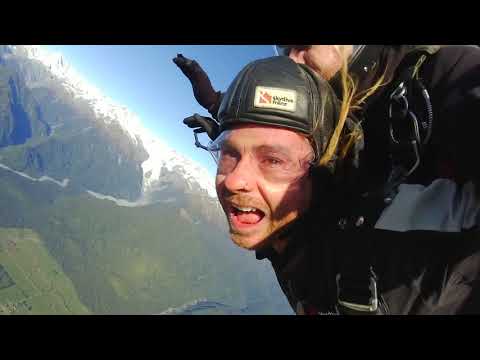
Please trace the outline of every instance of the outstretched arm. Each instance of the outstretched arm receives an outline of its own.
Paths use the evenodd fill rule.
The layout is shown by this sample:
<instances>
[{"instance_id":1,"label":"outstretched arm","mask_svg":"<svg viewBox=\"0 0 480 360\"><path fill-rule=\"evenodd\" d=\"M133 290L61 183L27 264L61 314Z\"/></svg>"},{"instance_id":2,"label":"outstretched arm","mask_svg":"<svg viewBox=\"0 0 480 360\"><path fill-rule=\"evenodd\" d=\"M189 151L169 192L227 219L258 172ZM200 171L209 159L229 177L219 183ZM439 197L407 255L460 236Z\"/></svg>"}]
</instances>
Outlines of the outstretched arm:
<instances>
[{"instance_id":1,"label":"outstretched arm","mask_svg":"<svg viewBox=\"0 0 480 360\"><path fill-rule=\"evenodd\" d=\"M221 91L215 91L208 76L199 64L194 60L189 59L180 54L172 60L180 69L186 77L190 80L195 98L200 105L210 112L213 118L217 118L217 114L221 99Z\"/></svg>"}]
</instances>

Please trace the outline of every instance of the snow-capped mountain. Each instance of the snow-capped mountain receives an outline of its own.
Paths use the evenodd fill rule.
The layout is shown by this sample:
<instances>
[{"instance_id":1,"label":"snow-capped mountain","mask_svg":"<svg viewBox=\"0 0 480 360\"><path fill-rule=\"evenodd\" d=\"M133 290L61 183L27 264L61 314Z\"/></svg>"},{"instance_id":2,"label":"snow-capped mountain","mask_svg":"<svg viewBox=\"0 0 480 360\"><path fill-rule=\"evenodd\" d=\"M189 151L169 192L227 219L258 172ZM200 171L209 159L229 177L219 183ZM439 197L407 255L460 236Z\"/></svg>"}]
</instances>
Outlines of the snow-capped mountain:
<instances>
[{"instance_id":1,"label":"snow-capped mountain","mask_svg":"<svg viewBox=\"0 0 480 360\"><path fill-rule=\"evenodd\" d=\"M109 124L117 124L134 146L141 147L148 153L148 159L141 164L143 173L142 198L146 197L148 193L155 190L155 186L161 182L162 173L166 171L174 171L182 176L191 190L196 184L207 192L211 197L215 197L214 179L203 167L178 153L161 140L155 136L143 126L140 118L124 106L117 104L111 99L103 94L99 89L92 85L69 64L61 54L50 52L40 46L12 46L6 46L8 52L13 56L25 58L42 65L61 85L73 98L80 99L87 102L93 111L97 120ZM122 161L121 156L118 161Z\"/></svg>"},{"instance_id":2,"label":"snow-capped mountain","mask_svg":"<svg viewBox=\"0 0 480 360\"><path fill-rule=\"evenodd\" d=\"M252 253L241 252L228 238L225 216L215 196L213 178L204 168L178 153L143 127L141 120L124 106L118 105L85 80L60 55L50 53L40 46L14 46L0 45L0 205L0 240L8 241L8 261L1 269L7 277L10 270L14 284L7 292L0 290L0 309L18 305L15 313L31 313L76 311L80 303L93 312L101 314L188 313L223 312L228 313L282 310L288 306L275 282L272 270L265 271L266 263L257 261ZM14 305L9 295L10 289L23 295ZM35 254L33 261L25 261L25 254ZM30 282L25 276L34 272L37 276ZM10 244L18 243L21 248L10 250ZM58 264L58 271L52 272L52 264ZM18 264L27 266L18 271ZM31 285L19 288L26 281Z\"/></svg>"}]
</instances>

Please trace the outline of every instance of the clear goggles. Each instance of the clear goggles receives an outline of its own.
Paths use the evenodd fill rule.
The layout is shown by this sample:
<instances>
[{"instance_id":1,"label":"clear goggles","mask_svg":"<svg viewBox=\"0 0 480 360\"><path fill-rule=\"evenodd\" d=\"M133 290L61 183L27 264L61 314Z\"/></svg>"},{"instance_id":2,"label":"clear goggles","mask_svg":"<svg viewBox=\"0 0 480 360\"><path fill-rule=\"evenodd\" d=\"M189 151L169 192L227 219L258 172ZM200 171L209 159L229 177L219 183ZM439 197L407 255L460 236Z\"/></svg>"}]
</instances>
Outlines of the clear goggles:
<instances>
[{"instance_id":1,"label":"clear goggles","mask_svg":"<svg viewBox=\"0 0 480 360\"><path fill-rule=\"evenodd\" d=\"M209 141L208 145L203 145L196 136L197 146L209 151L217 164L217 174L223 175L227 175L235 171L241 161L248 161L249 167L256 175L261 177L270 183L279 184L285 184L292 183L307 175L311 166L313 165L314 157L313 151L307 155L299 153L281 144L276 144L269 142L263 145L255 146L250 149L246 149L242 146L238 147L229 141L232 134L232 130L226 130L219 135L214 141Z\"/></svg>"}]
</instances>

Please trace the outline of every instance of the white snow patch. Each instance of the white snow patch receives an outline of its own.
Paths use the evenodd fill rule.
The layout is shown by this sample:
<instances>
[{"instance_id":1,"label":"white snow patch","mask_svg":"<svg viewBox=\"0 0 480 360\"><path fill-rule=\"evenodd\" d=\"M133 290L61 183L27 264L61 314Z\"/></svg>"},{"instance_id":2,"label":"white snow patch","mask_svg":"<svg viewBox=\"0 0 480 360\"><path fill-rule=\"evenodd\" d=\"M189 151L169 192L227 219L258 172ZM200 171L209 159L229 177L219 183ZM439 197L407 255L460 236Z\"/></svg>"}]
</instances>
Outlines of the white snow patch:
<instances>
[{"instance_id":1,"label":"white snow patch","mask_svg":"<svg viewBox=\"0 0 480 360\"><path fill-rule=\"evenodd\" d=\"M172 197L164 200L159 200L151 201L148 196L143 196L138 200L134 201L130 201L125 199L117 198L112 196L99 193L89 190L85 191L90 195L98 199L103 200L108 200L114 202L117 206L128 207L141 207L158 203L171 203L176 201L176 199Z\"/></svg>"},{"instance_id":2,"label":"white snow patch","mask_svg":"<svg viewBox=\"0 0 480 360\"><path fill-rule=\"evenodd\" d=\"M25 173L14 170L9 167L5 165L0 163L0 168L1 168L14 173L18 175L28 179L32 181L36 181L43 182L47 181L52 182L64 188L67 186L70 180L66 178L61 181L56 180L48 176L43 176L39 178L36 178L32 177Z\"/></svg>"},{"instance_id":3,"label":"white snow patch","mask_svg":"<svg viewBox=\"0 0 480 360\"><path fill-rule=\"evenodd\" d=\"M87 190L86 192L92 196L99 199L113 201L116 205L126 207L136 207L145 206L149 204L149 202L147 202L141 199L133 202L124 199L120 199L112 196L102 194Z\"/></svg>"}]
</instances>

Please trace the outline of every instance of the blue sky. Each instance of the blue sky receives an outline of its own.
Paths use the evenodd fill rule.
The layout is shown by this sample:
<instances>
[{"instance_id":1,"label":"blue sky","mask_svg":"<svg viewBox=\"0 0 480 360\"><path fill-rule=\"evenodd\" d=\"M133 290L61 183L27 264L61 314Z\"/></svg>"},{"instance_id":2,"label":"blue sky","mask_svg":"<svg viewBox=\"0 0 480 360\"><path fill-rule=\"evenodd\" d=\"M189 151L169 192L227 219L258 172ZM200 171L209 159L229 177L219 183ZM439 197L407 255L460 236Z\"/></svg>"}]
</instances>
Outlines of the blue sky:
<instances>
[{"instance_id":1,"label":"blue sky","mask_svg":"<svg viewBox=\"0 0 480 360\"><path fill-rule=\"evenodd\" d=\"M178 52L185 56L197 60L208 74L216 90L225 90L238 72L252 60L273 56L274 52L272 45L167 45L143 46L93 45L57 46L45 46L48 51L60 52L68 62L87 80L116 102L125 106L140 116L145 126L160 138L181 153L207 167L213 175L215 171L214 164L210 155L194 146L192 130L183 125L182 120L193 113L208 114L194 99L190 83L172 61Z\"/></svg>"}]
</instances>

